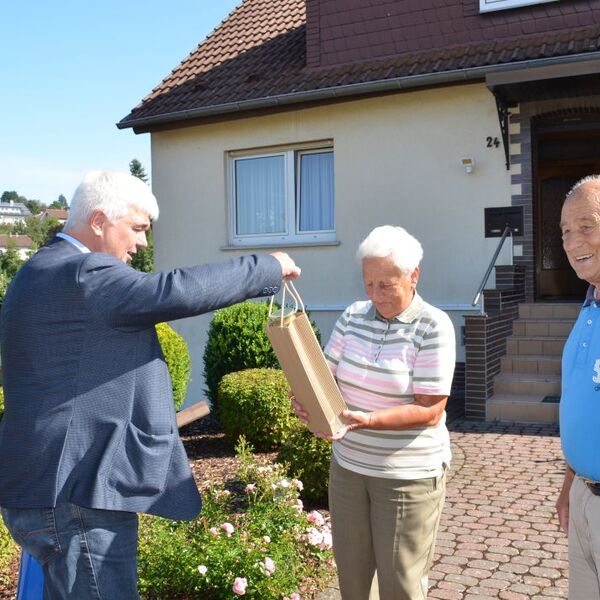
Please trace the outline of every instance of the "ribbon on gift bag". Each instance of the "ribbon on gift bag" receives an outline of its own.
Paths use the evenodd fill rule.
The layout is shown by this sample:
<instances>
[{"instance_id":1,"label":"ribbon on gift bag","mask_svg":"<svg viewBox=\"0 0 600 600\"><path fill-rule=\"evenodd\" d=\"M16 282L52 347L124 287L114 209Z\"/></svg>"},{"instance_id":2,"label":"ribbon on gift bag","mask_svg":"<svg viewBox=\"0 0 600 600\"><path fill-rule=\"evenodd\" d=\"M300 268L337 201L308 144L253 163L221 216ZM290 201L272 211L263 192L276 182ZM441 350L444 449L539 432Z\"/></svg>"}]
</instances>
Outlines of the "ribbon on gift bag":
<instances>
[{"instance_id":1,"label":"ribbon on gift bag","mask_svg":"<svg viewBox=\"0 0 600 600\"><path fill-rule=\"evenodd\" d=\"M282 287L282 301L280 310L274 310L275 295L270 298L266 332L279 362L297 401L303 406L309 416L308 426L311 431L332 435L344 425L341 415L346 406L307 316L304 304L299 294L291 281L285 281ZM286 296L290 297L293 307L286 306Z\"/></svg>"}]
</instances>

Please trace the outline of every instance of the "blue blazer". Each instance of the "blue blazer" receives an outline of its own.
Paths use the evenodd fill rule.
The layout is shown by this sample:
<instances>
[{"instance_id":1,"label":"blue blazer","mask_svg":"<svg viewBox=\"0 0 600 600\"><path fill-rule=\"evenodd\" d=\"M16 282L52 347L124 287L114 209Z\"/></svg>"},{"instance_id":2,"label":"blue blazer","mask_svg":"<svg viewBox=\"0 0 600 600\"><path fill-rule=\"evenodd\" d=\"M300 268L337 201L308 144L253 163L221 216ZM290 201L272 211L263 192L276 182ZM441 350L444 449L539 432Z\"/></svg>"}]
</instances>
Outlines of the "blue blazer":
<instances>
[{"instance_id":1,"label":"blue blazer","mask_svg":"<svg viewBox=\"0 0 600 600\"><path fill-rule=\"evenodd\" d=\"M210 264L155 274L141 273L105 253L82 253L68 241L56 238L23 265L11 283L2 307L1 334L5 412L0 425L0 506L11 508L53 507L61 500L92 508L150 513L177 519L192 519L200 510L201 502L177 428L170 379L154 326L158 323L197 315L253 297L277 293L281 283L281 266L271 255L249 256L218 264Z\"/></svg>"}]
</instances>

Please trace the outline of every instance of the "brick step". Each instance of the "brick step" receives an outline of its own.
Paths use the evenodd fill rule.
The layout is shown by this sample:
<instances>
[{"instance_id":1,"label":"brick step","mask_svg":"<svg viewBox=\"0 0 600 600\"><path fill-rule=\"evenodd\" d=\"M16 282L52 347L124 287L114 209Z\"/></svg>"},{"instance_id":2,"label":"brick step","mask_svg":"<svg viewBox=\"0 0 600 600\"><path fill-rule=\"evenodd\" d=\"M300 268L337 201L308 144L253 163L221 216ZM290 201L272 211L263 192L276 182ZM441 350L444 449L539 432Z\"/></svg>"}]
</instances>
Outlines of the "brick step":
<instances>
[{"instance_id":1,"label":"brick step","mask_svg":"<svg viewBox=\"0 0 600 600\"><path fill-rule=\"evenodd\" d=\"M581 303L525 303L519 304L519 318L552 319L570 319L574 321L577 317L581 307Z\"/></svg>"},{"instance_id":2,"label":"brick step","mask_svg":"<svg viewBox=\"0 0 600 600\"><path fill-rule=\"evenodd\" d=\"M549 319L545 318L541 319L533 318L519 318L513 322L513 334L520 336L566 337L568 337L574 323L574 319Z\"/></svg>"},{"instance_id":3,"label":"brick step","mask_svg":"<svg viewBox=\"0 0 600 600\"><path fill-rule=\"evenodd\" d=\"M528 336L510 335L506 341L506 355L561 355L566 338L561 336Z\"/></svg>"},{"instance_id":4,"label":"brick step","mask_svg":"<svg viewBox=\"0 0 600 600\"><path fill-rule=\"evenodd\" d=\"M486 420L491 421L495 420L509 422L532 423L558 423L559 409L559 404L552 402L542 402L545 396L533 394L496 394L488 399Z\"/></svg>"},{"instance_id":5,"label":"brick step","mask_svg":"<svg viewBox=\"0 0 600 600\"><path fill-rule=\"evenodd\" d=\"M553 396L560 395L561 389L561 379L559 374L542 374L520 373L500 373L495 377L494 384L494 393L503 394L530 395Z\"/></svg>"},{"instance_id":6,"label":"brick step","mask_svg":"<svg viewBox=\"0 0 600 600\"><path fill-rule=\"evenodd\" d=\"M501 358L501 371L504 373L521 373L554 374L560 375L561 371L561 355L533 355L508 355Z\"/></svg>"}]
</instances>

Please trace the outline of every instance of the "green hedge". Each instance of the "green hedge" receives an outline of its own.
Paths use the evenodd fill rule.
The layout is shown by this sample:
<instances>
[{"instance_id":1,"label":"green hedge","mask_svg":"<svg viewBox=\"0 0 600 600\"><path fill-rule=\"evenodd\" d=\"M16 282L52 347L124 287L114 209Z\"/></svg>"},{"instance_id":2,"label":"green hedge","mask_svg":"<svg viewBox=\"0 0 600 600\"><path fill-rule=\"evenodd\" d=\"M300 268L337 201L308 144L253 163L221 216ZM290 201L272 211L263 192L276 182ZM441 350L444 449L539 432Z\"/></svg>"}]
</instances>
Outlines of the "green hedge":
<instances>
[{"instance_id":1,"label":"green hedge","mask_svg":"<svg viewBox=\"0 0 600 600\"><path fill-rule=\"evenodd\" d=\"M289 476L302 480L303 485L302 498L310 502L326 501L328 493L329 466L332 450L330 441L315 437L308 428L296 420L296 425L286 437L279 451L277 460L285 465Z\"/></svg>"},{"instance_id":2,"label":"green hedge","mask_svg":"<svg viewBox=\"0 0 600 600\"><path fill-rule=\"evenodd\" d=\"M208 338L204 354L204 375L207 386L207 393L215 413L219 414L218 399L218 386L223 376L229 373L251 368L278 368L278 363L266 334L265 329L269 305L265 302L252 302L248 301L215 312L208 331Z\"/></svg>"},{"instance_id":3,"label":"green hedge","mask_svg":"<svg viewBox=\"0 0 600 600\"><path fill-rule=\"evenodd\" d=\"M204 375L207 386L206 391L214 413L218 418L220 410L218 404L218 386L223 376L229 373L255 368L280 368L276 357L265 331L269 306L268 302L256 302L248 301L215 312L208 331L208 337L204 354ZM316 336L320 343L320 333L315 323L310 321Z\"/></svg>"},{"instance_id":4,"label":"green hedge","mask_svg":"<svg viewBox=\"0 0 600 600\"><path fill-rule=\"evenodd\" d=\"M174 404L176 410L179 410L186 398L187 386L190 380L191 362L186 340L165 323L159 323L156 327L159 340L171 378Z\"/></svg>"},{"instance_id":5,"label":"green hedge","mask_svg":"<svg viewBox=\"0 0 600 600\"><path fill-rule=\"evenodd\" d=\"M242 435L257 449L268 450L279 447L290 431L295 420L291 407L289 395L290 388L285 376L281 370L264 368L265 369L249 369L228 374L223 377L218 388L218 404L220 408L220 417L223 428L227 436L235 440Z\"/></svg>"}]
</instances>

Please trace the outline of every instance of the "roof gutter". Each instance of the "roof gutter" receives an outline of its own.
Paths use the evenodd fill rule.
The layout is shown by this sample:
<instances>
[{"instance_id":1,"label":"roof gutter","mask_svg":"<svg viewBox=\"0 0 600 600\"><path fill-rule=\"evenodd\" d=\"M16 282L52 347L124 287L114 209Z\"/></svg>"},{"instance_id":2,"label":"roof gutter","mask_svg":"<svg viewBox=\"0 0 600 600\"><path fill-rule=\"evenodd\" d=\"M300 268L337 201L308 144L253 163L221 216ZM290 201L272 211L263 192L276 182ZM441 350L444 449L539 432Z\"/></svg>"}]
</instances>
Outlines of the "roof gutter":
<instances>
[{"instance_id":1,"label":"roof gutter","mask_svg":"<svg viewBox=\"0 0 600 600\"><path fill-rule=\"evenodd\" d=\"M429 86L466 82L485 79L486 75L493 73L512 72L538 67L575 64L600 59L600 51L565 56L527 60L514 63L458 69L436 73L430 73L331 87L315 90L288 93L249 100L196 108L125 121L121 121L116 124L119 129L135 128L147 131L153 126L212 116L229 114L306 102L318 101L392 91L406 90Z\"/></svg>"}]
</instances>

